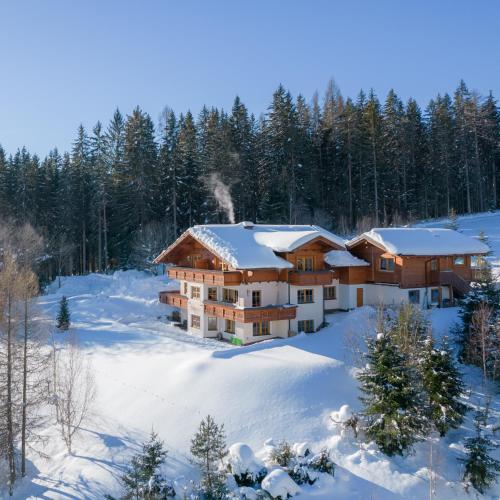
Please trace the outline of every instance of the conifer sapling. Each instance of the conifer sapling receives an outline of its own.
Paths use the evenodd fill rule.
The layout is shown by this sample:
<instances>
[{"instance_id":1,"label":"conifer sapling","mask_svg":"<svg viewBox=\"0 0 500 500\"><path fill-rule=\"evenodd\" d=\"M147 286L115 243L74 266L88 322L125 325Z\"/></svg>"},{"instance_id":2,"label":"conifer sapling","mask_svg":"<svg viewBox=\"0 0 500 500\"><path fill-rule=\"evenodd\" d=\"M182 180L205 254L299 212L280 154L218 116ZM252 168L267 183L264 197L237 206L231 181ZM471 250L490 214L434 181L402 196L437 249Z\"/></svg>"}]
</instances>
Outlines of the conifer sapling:
<instances>
[{"instance_id":1,"label":"conifer sapling","mask_svg":"<svg viewBox=\"0 0 500 500\"><path fill-rule=\"evenodd\" d=\"M193 461L200 469L202 476L201 489L204 495L207 500L218 500L224 498L226 494L226 475L221 471L222 459L227 453L224 426L218 425L209 414L206 418L201 421L199 428L191 442L191 453L193 457Z\"/></svg>"},{"instance_id":2,"label":"conifer sapling","mask_svg":"<svg viewBox=\"0 0 500 500\"><path fill-rule=\"evenodd\" d=\"M417 378L405 357L394 343L390 335L383 333L379 333L376 338L368 341L367 365L358 377L364 395L360 398L364 408L362 414L367 419L366 435L376 443L383 452L390 456L398 454L402 455L409 450L414 443L423 439L427 426L427 421L424 413L421 393L418 389Z\"/></svg>"},{"instance_id":3,"label":"conifer sapling","mask_svg":"<svg viewBox=\"0 0 500 500\"><path fill-rule=\"evenodd\" d=\"M480 409L476 412L475 419L475 436L467 439L465 445L467 453L467 458L463 459L458 459L465 464L463 479L468 487L470 483L476 490L482 494L495 482L497 477L500 472L500 462L492 457L488 454L499 446L494 444L488 435L484 433L484 428L487 418L487 409Z\"/></svg>"},{"instance_id":4,"label":"conifer sapling","mask_svg":"<svg viewBox=\"0 0 500 500\"><path fill-rule=\"evenodd\" d=\"M57 320L57 328L65 331L69 329L70 324L70 320L69 303L66 297L67 296L63 296L60 301L59 310L56 320Z\"/></svg>"}]
</instances>

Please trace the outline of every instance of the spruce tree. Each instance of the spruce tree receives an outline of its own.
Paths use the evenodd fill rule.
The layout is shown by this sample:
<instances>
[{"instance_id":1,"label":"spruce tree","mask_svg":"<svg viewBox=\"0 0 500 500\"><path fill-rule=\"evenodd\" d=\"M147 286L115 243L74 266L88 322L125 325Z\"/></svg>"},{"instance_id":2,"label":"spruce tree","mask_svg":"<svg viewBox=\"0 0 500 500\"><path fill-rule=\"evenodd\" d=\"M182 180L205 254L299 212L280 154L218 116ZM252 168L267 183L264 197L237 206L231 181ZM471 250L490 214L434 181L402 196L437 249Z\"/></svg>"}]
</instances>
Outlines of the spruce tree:
<instances>
[{"instance_id":1,"label":"spruce tree","mask_svg":"<svg viewBox=\"0 0 500 500\"><path fill-rule=\"evenodd\" d=\"M479 409L476 413L474 421L475 435L467 439L465 444L465 448L467 452L467 458L458 460L464 463L464 472L463 479L466 483L466 485L471 484L479 493L484 494L491 485L495 482L497 477L500 472L500 462L490 456L490 452L494 450L498 447L484 431L488 414L487 409Z\"/></svg>"},{"instance_id":2,"label":"spruce tree","mask_svg":"<svg viewBox=\"0 0 500 500\"><path fill-rule=\"evenodd\" d=\"M207 500L220 500L226 496L225 474L220 469L221 462L223 458L227 453L226 447L224 425L219 426L209 414L205 419L202 420L198 430L191 442L191 453L193 456L193 461L200 469L202 476L201 488L203 492L204 496Z\"/></svg>"},{"instance_id":3,"label":"spruce tree","mask_svg":"<svg viewBox=\"0 0 500 500\"><path fill-rule=\"evenodd\" d=\"M461 376L453 360L453 354L445 340L439 349L435 347L433 339L428 336L420 363L420 371L427 401L427 407L430 420L441 436L445 435L450 428L457 428L462 422L468 407L459 401L464 389Z\"/></svg>"},{"instance_id":4,"label":"spruce tree","mask_svg":"<svg viewBox=\"0 0 500 500\"><path fill-rule=\"evenodd\" d=\"M148 442L143 443L142 448L142 453L135 455L132 459L127 472L122 478L126 491L125 498L130 498L150 500L160 500L175 496L175 492L171 484L162 477L158 470L164 463L167 456L167 452L164 448L163 442L159 440L157 434L152 431Z\"/></svg>"},{"instance_id":5,"label":"spruce tree","mask_svg":"<svg viewBox=\"0 0 500 500\"><path fill-rule=\"evenodd\" d=\"M57 328L65 331L69 329L70 323L70 318L69 303L65 295L60 299L59 310L57 317Z\"/></svg>"},{"instance_id":6,"label":"spruce tree","mask_svg":"<svg viewBox=\"0 0 500 500\"><path fill-rule=\"evenodd\" d=\"M424 414L422 396L415 382L417 378L407 359L387 333L379 333L376 338L368 341L367 365L358 377L364 395L360 399L363 405L363 414L367 422L366 435L376 443L383 452L390 456L396 455L403 455L410 450L414 443L424 438L428 423Z\"/></svg>"}]
</instances>

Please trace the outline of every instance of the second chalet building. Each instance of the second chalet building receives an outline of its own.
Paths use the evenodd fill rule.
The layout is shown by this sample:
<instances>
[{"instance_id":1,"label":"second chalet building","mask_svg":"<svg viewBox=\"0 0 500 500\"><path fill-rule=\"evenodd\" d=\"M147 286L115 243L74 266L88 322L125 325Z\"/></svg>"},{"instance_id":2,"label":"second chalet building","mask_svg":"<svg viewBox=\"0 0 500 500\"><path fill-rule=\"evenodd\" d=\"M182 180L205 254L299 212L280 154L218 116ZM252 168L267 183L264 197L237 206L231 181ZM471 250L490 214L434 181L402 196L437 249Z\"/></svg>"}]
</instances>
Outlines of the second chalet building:
<instances>
[{"instance_id":1,"label":"second chalet building","mask_svg":"<svg viewBox=\"0 0 500 500\"><path fill-rule=\"evenodd\" d=\"M156 262L168 264L168 276L180 282L180 290L159 293L162 302L180 309L181 318L191 333L206 337L223 337L237 344L243 344L274 337L285 337L298 332L314 332L324 324L325 312L350 309L366 305L413 303L425 307L453 304L454 298L467 292L482 255L488 252L489 248L478 240L447 229L406 228L392 229L374 229L346 242L341 238L317 226L303 225L263 225L243 222L237 224L193 226L157 257Z\"/></svg>"}]
</instances>

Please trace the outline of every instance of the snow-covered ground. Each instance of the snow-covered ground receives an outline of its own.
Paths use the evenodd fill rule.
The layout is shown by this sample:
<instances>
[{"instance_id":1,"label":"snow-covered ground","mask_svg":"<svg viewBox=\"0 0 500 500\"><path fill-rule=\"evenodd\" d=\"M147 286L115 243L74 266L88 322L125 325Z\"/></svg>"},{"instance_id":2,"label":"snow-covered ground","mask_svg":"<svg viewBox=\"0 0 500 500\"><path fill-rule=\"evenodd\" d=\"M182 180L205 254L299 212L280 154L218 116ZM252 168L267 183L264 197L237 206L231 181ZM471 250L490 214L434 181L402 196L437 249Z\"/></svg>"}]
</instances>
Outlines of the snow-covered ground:
<instances>
[{"instance_id":1,"label":"snow-covered ground","mask_svg":"<svg viewBox=\"0 0 500 500\"><path fill-rule=\"evenodd\" d=\"M209 413L226 426L228 444L243 442L251 446L257 454L265 452L264 441L268 439L308 442L315 452L328 445L338 466L334 478L303 488L300 498L335 499L375 498L380 499L429 497L429 443L419 444L413 457L389 459L372 447L359 444L351 436L342 434L328 417L344 405L359 410L358 393L350 345L373 327L374 311L369 307L328 316L330 326L313 335L302 335L286 340L272 340L246 347L232 347L214 340L195 338L169 324L165 317L170 308L157 302L157 291L176 287L164 277L153 277L131 270L109 276L98 275L64 278L61 290L54 283L39 302L49 317L54 318L62 295L69 297L73 328L95 369L98 387L98 395L92 418L77 437L73 455L68 455L54 425L45 431L50 440L42 448L48 459L31 453L30 476L16 486L15 498L103 498L105 493L120 495L119 479L124 466L153 428L165 442L169 452L165 473L181 485L197 475L189 461L190 440L202 418ZM472 433L471 417L462 427L434 444L434 469L437 475L435 499L469 498L460 484L461 470L457 458L463 456L463 438ZM475 235L484 230L494 251L492 263L500 273L500 213L460 218L459 225L465 234ZM456 308L433 310L430 316L436 335L445 335L456 318ZM481 395L477 370L464 367L466 382L471 389L470 404L477 404ZM500 410L497 399L492 407L497 417ZM500 487L490 492L498 499ZM437 227L447 222L427 223Z\"/></svg>"}]
</instances>

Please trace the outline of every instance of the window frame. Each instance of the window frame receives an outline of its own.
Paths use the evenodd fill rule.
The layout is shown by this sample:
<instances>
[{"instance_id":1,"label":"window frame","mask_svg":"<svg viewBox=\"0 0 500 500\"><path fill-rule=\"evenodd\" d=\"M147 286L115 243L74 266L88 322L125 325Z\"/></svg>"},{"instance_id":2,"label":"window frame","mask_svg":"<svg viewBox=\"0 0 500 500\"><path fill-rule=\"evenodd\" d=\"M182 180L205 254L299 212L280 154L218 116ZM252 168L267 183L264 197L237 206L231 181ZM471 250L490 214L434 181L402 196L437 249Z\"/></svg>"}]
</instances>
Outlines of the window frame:
<instances>
[{"instance_id":1,"label":"window frame","mask_svg":"<svg viewBox=\"0 0 500 500\"><path fill-rule=\"evenodd\" d=\"M252 299L252 307L261 307L262 305L262 291L260 290L253 290L251 291ZM258 297L258 304L256 304L256 302L254 299L257 295ZM253 295L256 294L255 296Z\"/></svg>"},{"instance_id":2,"label":"window frame","mask_svg":"<svg viewBox=\"0 0 500 500\"><path fill-rule=\"evenodd\" d=\"M412 289L414 290L408 290L408 300L410 304L420 305L420 290L416 289ZM412 300L411 298L412 294L416 296L418 300L416 301Z\"/></svg>"},{"instance_id":3,"label":"window frame","mask_svg":"<svg viewBox=\"0 0 500 500\"><path fill-rule=\"evenodd\" d=\"M439 266L438 259L431 259L430 262L430 271L438 271Z\"/></svg>"},{"instance_id":4,"label":"window frame","mask_svg":"<svg viewBox=\"0 0 500 500\"><path fill-rule=\"evenodd\" d=\"M302 272L309 272L314 270L314 257L312 256L298 256L296 262L296 270ZM309 263L311 265L306 265Z\"/></svg>"},{"instance_id":5,"label":"window frame","mask_svg":"<svg viewBox=\"0 0 500 500\"><path fill-rule=\"evenodd\" d=\"M225 288L225 286L222 290L222 301L226 303L236 304L238 302L239 296L238 290L230 288ZM230 300L232 299L227 297L230 295L233 294L235 300Z\"/></svg>"},{"instance_id":6,"label":"window frame","mask_svg":"<svg viewBox=\"0 0 500 500\"><path fill-rule=\"evenodd\" d=\"M188 283L186 280L183 284L183 294L186 296L188 296L189 289L188 287Z\"/></svg>"},{"instance_id":7,"label":"window frame","mask_svg":"<svg viewBox=\"0 0 500 500\"><path fill-rule=\"evenodd\" d=\"M337 287L334 285L329 285L324 287L324 300L337 300ZM326 290L333 290L333 297L327 297Z\"/></svg>"},{"instance_id":8,"label":"window frame","mask_svg":"<svg viewBox=\"0 0 500 500\"><path fill-rule=\"evenodd\" d=\"M379 260L379 271L384 272L394 272L395 270L395 261L394 257L380 257ZM383 261L384 262L392 263L389 266L389 268L385 269L382 266Z\"/></svg>"},{"instance_id":9,"label":"window frame","mask_svg":"<svg viewBox=\"0 0 500 500\"><path fill-rule=\"evenodd\" d=\"M309 319L307 320L298 320L297 327L298 333L313 333L315 332L314 321L315 320ZM302 330L300 326L302 322L303 328L302 326ZM310 328L307 327L310 326Z\"/></svg>"},{"instance_id":10,"label":"window frame","mask_svg":"<svg viewBox=\"0 0 500 500\"><path fill-rule=\"evenodd\" d=\"M465 256L454 256L453 259L453 265L456 266L465 266L466 261ZM457 262L457 260L461 261L461 263Z\"/></svg>"},{"instance_id":11,"label":"window frame","mask_svg":"<svg viewBox=\"0 0 500 500\"><path fill-rule=\"evenodd\" d=\"M236 322L233 320L225 318L224 328L224 332L230 334L235 334L236 326ZM228 325L232 325L232 330L230 329L228 329Z\"/></svg>"},{"instance_id":12,"label":"window frame","mask_svg":"<svg viewBox=\"0 0 500 500\"><path fill-rule=\"evenodd\" d=\"M207 300L212 301L217 301L217 287L208 287L207 292ZM211 298L211 291L215 291L215 298Z\"/></svg>"},{"instance_id":13,"label":"window frame","mask_svg":"<svg viewBox=\"0 0 500 500\"><path fill-rule=\"evenodd\" d=\"M191 314L191 323L190 321L191 328L200 329L201 329L201 317L198 315ZM193 320L197 317L197 321ZM197 324L197 325L195 324L196 322Z\"/></svg>"},{"instance_id":14,"label":"window frame","mask_svg":"<svg viewBox=\"0 0 500 500\"><path fill-rule=\"evenodd\" d=\"M439 292L439 288L431 288L431 304L439 304L439 297L440 293ZM435 300L433 300L433 294L436 294L437 292L437 299Z\"/></svg>"},{"instance_id":15,"label":"window frame","mask_svg":"<svg viewBox=\"0 0 500 500\"><path fill-rule=\"evenodd\" d=\"M201 298L201 287L199 286L191 286L190 293L190 298L195 300Z\"/></svg>"},{"instance_id":16,"label":"window frame","mask_svg":"<svg viewBox=\"0 0 500 500\"><path fill-rule=\"evenodd\" d=\"M212 316L208 316L207 319L207 330L210 331L217 331L218 329L217 317ZM215 328L211 328L211 321L212 323L215 319Z\"/></svg>"},{"instance_id":17,"label":"window frame","mask_svg":"<svg viewBox=\"0 0 500 500\"><path fill-rule=\"evenodd\" d=\"M314 303L314 290L312 289L301 289L297 290L297 303L300 304L307 304ZM308 295L310 295L310 300L304 300L307 299ZM303 298L301 300L301 294L303 294Z\"/></svg>"},{"instance_id":18,"label":"window frame","mask_svg":"<svg viewBox=\"0 0 500 500\"><path fill-rule=\"evenodd\" d=\"M473 269L480 269L484 266L481 264L485 262L484 256L480 255L471 255L470 258L470 268Z\"/></svg>"},{"instance_id":19,"label":"window frame","mask_svg":"<svg viewBox=\"0 0 500 500\"><path fill-rule=\"evenodd\" d=\"M264 321L257 322L253 322L252 327L252 332L253 336L258 337L271 335L270 321L268 320L262 320Z\"/></svg>"}]
</instances>

